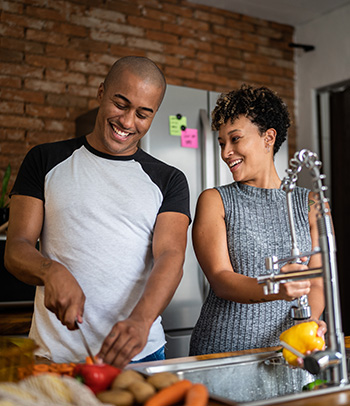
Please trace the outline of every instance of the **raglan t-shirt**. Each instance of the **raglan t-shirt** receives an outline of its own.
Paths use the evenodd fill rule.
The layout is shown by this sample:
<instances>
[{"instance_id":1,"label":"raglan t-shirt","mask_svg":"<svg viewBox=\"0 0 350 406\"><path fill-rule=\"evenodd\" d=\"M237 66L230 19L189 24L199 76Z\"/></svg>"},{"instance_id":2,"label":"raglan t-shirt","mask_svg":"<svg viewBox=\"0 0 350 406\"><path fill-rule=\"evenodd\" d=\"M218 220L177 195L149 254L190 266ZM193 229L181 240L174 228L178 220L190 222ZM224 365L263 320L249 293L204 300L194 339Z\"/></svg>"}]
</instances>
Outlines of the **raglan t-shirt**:
<instances>
[{"instance_id":1,"label":"raglan t-shirt","mask_svg":"<svg viewBox=\"0 0 350 406\"><path fill-rule=\"evenodd\" d=\"M162 162L140 149L132 156L113 156L98 151L91 147L85 137L35 146L27 155L22 164L11 194L30 196L44 201L44 222L40 242L40 249L43 255L64 265L78 281L86 297L83 328L92 351L97 354L105 338L115 323L128 317L142 294L153 264L152 249L153 231L158 214L169 211L183 213L190 218L188 185L184 173ZM78 332L68 330L44 305L44 286L38 286L36 290L33 320L29 334L40 347L37 354L57 362L85 360L86 353ZM154 352L166 343L160 315L152 325L147 345L133 360L140 359Z\"/></svg>"}]
</instances>

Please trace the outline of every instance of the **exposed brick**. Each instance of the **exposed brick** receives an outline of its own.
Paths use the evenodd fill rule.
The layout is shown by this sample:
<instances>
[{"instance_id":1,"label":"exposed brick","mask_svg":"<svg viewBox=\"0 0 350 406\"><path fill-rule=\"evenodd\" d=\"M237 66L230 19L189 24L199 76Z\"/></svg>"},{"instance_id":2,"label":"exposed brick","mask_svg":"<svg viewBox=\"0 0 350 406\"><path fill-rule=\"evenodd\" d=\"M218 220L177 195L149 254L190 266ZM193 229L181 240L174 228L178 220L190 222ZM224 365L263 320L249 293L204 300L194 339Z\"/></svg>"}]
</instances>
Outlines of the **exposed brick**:
<instances>
[{"instance_id":1,"label":"exposed brick","mask_svg":"<svg viewBox=\"0 0 350 406\"><path fill-rule=\"evenodd\" d=\"M32 16L37 17L44 20L51 20L64 21L65 17L64 13L62 13L58 10L54 10L46 8L27 6L26 9L26 14Z\"/></svg>"},{"instance_id":2,"label":"exposed brick","mask_svg":"<svg viewBox=\"0 0 350 406\"><path fill-rule=\"evenodd\" d=\"M172 14L156 10L149 8L143 8L142 10L142 14L143 16L153 20L165 22L163 23L176 23L176 16Z\"/></svg>"},{"instance_id":3,"label":"exposed brick","mask_svg":"<svg viewBox=\"0 0 350 406\"><path fill-rule=\"evenodd\" d=\"M254 51L256 48L256 44L249 42L236 39L229 39L228 42L228 46L234 48L240 49L246 51Z\"/></svg>"},{"instance_id":4,"label":"exposed brick","mask_svg":"<svg viewBox=\"0 0 350 406\"><path fill-rule=\"evenodd\" d=\"M52 68L64 70L66 67L66 62L60 58L48 56L44 56L31 54L27 54L25 60L29 65L40 67L50 67Z\"/></svg>"},{"instance_id":5,"label":"exposed brick","mask_svg":"<svg viewBox=\"0 0 350 406\"><path fill-rule=\"evenodd\" d=\"M141 38L127 38L127 40L126 44L128 47L137 48L155 51L161 52L163 49L163 44L158 42L145 39Z\"/></svg>"},{"instance_id":6,"label":"exposed brick","mask_svg":"<svg viewBox=\"0 0 350 406\"><path fill-rule=\"evenodd\" d=\"M222 26L225 25L225 17L213 13L209 13L202 10L195 10L194 13L194 15L196 19L205 21L213 24L222 25Z\"/></svg>"},{"instance_id":7,"label":"exposed brick","mask_svg":"<svg viewBox=\"0 0 350 406\"><path fill-rule=\"evenodd\" d=\"M257 73L244 72L243 74L243 78L248 82L261 83L270 83L271 81L269 75L265 75Z\"/></svg>"},{"instance_id":8,"label":"exposed brick","mask_svg":"<svg viewBox=\"0 0 350 406\"><path fill-rule=\"evenodd\" d=\"M110 67L115 63L117 59L115 56L108 54L103 54L95 52L90 52L89 55L89 62L102 64L106 64L109 68Z\"/></svg>"},{"instance_id":9,"label":"exposed brick","mask_svg":"<svg viewBox=\"0 0 350 406\"><path fill-rule=\"evenodd\" d=\"M179 26L189 27L196 31L209 31L209 25L207 22L192 20L194 19L183 18L179 18L177 22L178 22Z\"/></svg>"},{"instance_id":10,"label":"exposed brick","mask_svg":"<svg viewBox=\"0 0 350 406\"><path fill-rule=\"evenodd\" d=\"M21 27L30 28L34 29L39 30L43 29L45 22L45 20L30 17L26 15L18 14L11 14L5 12L1 14L1 21L3 21L12 26L17 28Z\"/></svg>"},{"instance_id":11,"label":"exposed brick","mask_svg":"<svg viewBox=\"0 0 350 406\"><path fill-rule=\"evenodd\" d=\"M95 89L95 93L94 95L96 98L97 94L97 90L99 86L104 80L105 77L103 76L90 75L88 78L87 82L88 86L92 87Z\"/></svg>"},{"instance_id":12,"label":"exposed brick","mask_svg":"<svg viewBox=\"0 0 350 406\"><path fill-rule=\"evenodd\" d=\"M293 114L295 70L293 52L288 46L295 32L293 27L181 0L4 0L0 16L0 98L1 121L6 123L0 125L0 158L2 163L4 156L13 163L14 175L28 149L35 144L73 137L75 132L75 117L99 106L96 97L98 88L112 64L121 57L128 55L148 56L163 70L169 84L219 91L227 91L238 87L244 82L272 87L285 99ZM295 130L291 129L289 136L290 147L295 148Z\"/></svg>"},{"instance_id":13,"label":"exposed brick","mask_svg":"<svg viewBox=\"0 0 350 406\"><path fill-rule=\"evenodd\" d=\"M42 104L44 101L44 94L41 92L16 89L17 90L1 88L3 89L0 89L0 96L2 99L9 100L14 100L35 103Z\"/></svg>"},{"instance_id":14,"label":"exposed brick","mask_svg":"<svg viewBox=\"0 0 350 406\"><path fill-rule=\"evenodd\" d=\"M67 139L74 137L74 133L66 133L49 131L45 130L46 131L29 131L27 135L27 140L30 148L36 145L44 143L51 142L59 141Z\"/></svg>"},{"instance_id":15,"label":"exposed brick","mask_svg":"<svg viewBox=\"0 0 350 406\"><path fill-rule=\"evenodd\" d=\"M205 51L208 52L212 50L212 44L208 43L204 41L200 41L195 39L187 38L183 38L181 41L181 45L191 48L191 47L197 50Z\"/></svg>"},{"instance_id":16,"label":"exposed brick","mask_svg":"<svg viewBox=\"0 0 350 406\"><path fill-rule=\"evenodd\" d=\"M167 54L174 55L180 58L190 57L194 57L196 53L195 47L188 48L184 46L177 46L168 44L164 44L164 52Z\"/></svg>"},{"instance_id":17,"label":"exposed brick","mask_svg":"<svg viewBox=\"0 0 350 406\"><path fill-rule=\"evenodd\" d=\"M138 56L146 56L146 50L139 49L133 48L129 46L121 46L112 44L110 47L110 54L115 56L118 59L122 57L131 55Z\"/></svg>"},{"instance_id":18,"label":"exposed brick","mask_svg":"<svg viewBox=\"0 0 350 406\"><path fill-rule=\"evenodd\" d=\"M38 78L42 78L43 76L43 69L35 67L30 66L25 64L17 65L19 64L7 63L1 63L0 61L0 70L2 74L18 76L21 76L22 78L31 77Z\"/></svg>"},{"instance_id":19,"label":"exposed brick","mask_svg":"<svg viewBox=\"0 0 350 406\"><path fill-rule=\"evenodd\" d=\"M214 33L218 34L221 36L228 37L232 39L241 39L242 37L242 33L240 30L232 28L228 28L224 26L213 25L212 29Z\"/></svg>"},{"instance_id":20,"label":"exposed brick","mask_svg":"<svg viewBox=\"0 0 350 406\"><path fill-rule=\"evenodd\" d=\"M224 56L213 54L212 52L208 53L204 52L198 52L196 56L197 56L198 60L204 61L205 62L209 62L214 64L225 65L226 63L227 58Z\"/></svg>"},{"instance_id":21,"label":"exposed brick","mask_svg":"<svg viewBox=\"0 0 350 406\"><path fill-rule=\"evenodd\" d=\"M186 27L180 26L176 24L164 24L162 31L165 33L169 33L177 35L183 37L193 37L195 34L195 30L189 27ZM156 27L151 27L154 28Z\"/></svg>"},{"instance_id":22,"label":"exposed brick","mask_svg":"<svg viewBox=\"0 0 350 406\"><path fill-rule=\"evenodd\" d=\"M68 36L52 32L34 30L32 29L28 29L26 33L26 38L29 40L37 41L41 42L54 44L57 45L68 45Z\"/></svg>"},{"instance_id":23,"label":"exposed brick","mask_svg":"<svg viewBox=\"0 0 350 406\"><path fill-rule=\"evenodd\" d=\"M15 13L22 14L23 12L23 5L19 3L16 3L12 1L7 1L3 0L1 3L1 10L10 12L11 13Z\"/></svg>"},{"instance_id":24,"label":"exposed brick","mask_svg":"<svg viewBox=\"0 0 350 406\"><path fill-rule=\"evenodd\" d=\"M20 142L16 141L5 141L0 143L0 151L1 155L8 157L10 157L10 161L12 169L12 172L17 173L17 171L19 167L19 163L15 164L13 156L19 156L19 159L22 161L27 151L27 147L25 143Z\"/></svg>"},{"instance_id":25,"label":"exposed brick","mask_svg":"<svg viewBox=\"0 0 350 406\"><path fill-rule=\"evenodd\" d=\"M72 48L77 50L80 52L84 51L85 52L95 52L108 53L109 50L111 45L107 42L103 43L99 41L94 41L90 39L92 38L83 38L85 39L77 38L72 38L70 41L70 46L71 44ZM74 59L76 58L71 58Z\"/></svg>"},{"instance_id":26,"label":"exposed brick","mask_svg":"<svg viewBox=\"0 0 350 406\"><path fill-rule=\"evenodd\" d=\"M86 98L85 97L83 98L70 95L66 94L62 95L52 94L48 94L46 98L48 104L53 106L72 107L87 108L88 103Z\"/></svg>"},{"instance_id":27,"label":"exposed brick","mask_svg":"<svg viewBox=\"0 0 350 406\"><path fill-rule=\"evenodd\" d=\"M46 117L55 118L66 118L67 116L67 109L62 107L58 107L43 105L31 104L27 104L25 110L27 115L39 118L48 118Z\"/></svg>"},{"instance_id":28,"label":"exposed brick","mask_svg":"<svg viewBox=\"0 0 350 406\"><path fill-rule=\"evenodd\" d=\"M0 55L0 61L7 62L17 62L17 63L22 61L24 56L22 52L14 51L7 49L2 51Z\"/></svg>"},{"instance_id":29,"label":"exposed brick","mask_svg":"<svg viewBox=\"0 0 350 406\"><path fill-rule=\"evenodd\" d=\"M154 61L155 63L159 63L163 64L177 67L180 66L180 59L176 57L152 52L148 52L150 53L147 53L147 57Z\"/></svg>"},{"instance_id":30,"label":"exposed brick","mask_svg":"<svg viewBox=\"0 0 350 406\"><path fill-rule=\"evenodd\" d=\"M90 35L91 39L98 41L107 42L105 43L110 42L110 43L124 45L125 43L125 39L124 35L118 34L111 34L110 32L95 30L91 30Z\"/></svg>"},{"instance_id":31,"label":"exposed brick","mask_svg":"<svg viewBox=\"0 0 350 406\"><path fill-rule=\"evenodd\" d=\"M70 61L69 64L69 70L75 71L78 72L88 73L102 75L106 75L108 71L108 69L105 65L97 63L89 62Z\"/></svg>"},{"instance_id":32,"label":"exposed brick","mask_svg":"<svg viewBox=\"0 0 350 406\"><path fill-rule=\"evenodd\" d=\"M20 77L16 77L3 75L0 75L0 87L5 87L20 88L22 84L22 81Z\"/></svg>"},{"instance_id":33,"label":"exposed brick","mask_svg":"<svg viewBox=\"0 0 350 406\"><path fill-rule=\"evenodd\" d=\"M197 72L206 72L213 73L214 71L214 65L209 63L205 63L194 60L188 59L184 59L182 63L182 67L186 69L190 69L193 70Z\"/></svg>"},{"instance_id":34,"label":"exposed brick","mask_svg":"<svg viewBox=\"0 0 350 406\"><path fill-rule=\"evenodd\" d=\"M73 134L75 130L75 123L68 121L49 120L45 120L45 130L49 131L62 132L70 134Z\"/></svg>"},{"instance_id":35,"label":"exposed brick","mask_svg":"<svg viewBox=\"0 0 350 406\"><path fill-rule=\"evenodd\" d=\"M163 26L161 22L153 20L149 20L149 19L137 16L128 16L127 19L128 23L132 26L141 27L147 29L151 29L160 30ZM168 25L173 25L171 24L165 24L164 29L165 30L167 30Z\"/></svg>"},{"instance_id":36,"label":"exposed brick","mask_svg":"<svg viewBox=\"0 0 350 406\"><path fill-rule=\"evenodd\" d=\"M45 23L45 30L63 34L70 36L85 37L87 36L88 32L87 28L76 25L59 22L49 21Z\"/></svg>"},{"instance_id":37,"label":"exposed brick","mask_svg":"<svg viewBox=\"0 0 350 406\"><path fill-rule=\"evenodd\" d=\"M24 28L14 26L2 23L0 23L0 36L1 34L4 38L5 37L24 38Z\"/></svg>"},{"instance_id":38,"label":"exposed brick","mask_svg":"<svg viewBox=\"0 0 350 406\"><path fill-rule=\"evenodd\" d=\"M0 47L4 49L7 49L23 51L33 53L39 54L43 54L44 52L44 45L39 43L30 41L30 42L24 40L20 40L12 38L0 38Z\"/></svg>"},{"instance_id":39,"label":"exposed brick","mask_svg":"<svg viewBox=\"0 0 350 406\"><path fill-rule=\"evenodd\" d=\"M18 141L22 141L23 142L25 138L25 130L9 128L0 128L0 140Z\"/></svg>"},{"instance_id":40,"label":"exposed brick","mask_svg":"<svg viewBox=\"0 0 350 406\"><path fill-rule=\"evenodd\" d=\"M281 59L283 59L283 52L280 50L270 47L268 47L258 46L257 50L260 54L276 58Z\"/></svg>"},{"instance_id":41,"label":"exposed brick","mask_svg":"<svg viewBox=\"0 0 350 406\"><path fill-rule=\"evenodd\" d=\"M162 3L162 7L163 11L169 13L188 18L192 18L193 16L193 11L187 7L170 4L164 3Z\"/></svg>"},{"instance_id":42,"label":"exposed brick","mask_svg":"<svg viewBox=\"0 0 350 406\"><path fill-rule=\"evenodd\" d=\"M79 84L85 84L86 82L86 78L84 74L75 72L59 71L54 70L50 69L47 69L45 75L46 79L52 81L57 82Z\"/></svg>"},{"instance_id":43,"label":"exposed brick","mask_svg":"<svg viewBox=\"0 0 350 406\"><path fill-rule=\"evenodd\" d=\"M96 17L96 18L114 22L117 23L125 23L126 21L126 16L124 13L112 11L108 9L94 8L94 7L89 9L87 13L92 17Z\"/></svg>"},{"instance_id":44,"label":"exposed brick","mask_svg":"<svg viewBox=\"0 0 350 406\"><path fill-rule=\"evenodd\" d=\"M80 61L86 59L86 52L84 52L79 49L75 49L71 47L68 48L49 44L46 47L46 55L49 56L53 56L61 58L69 59L80 60Z\"/></svg>"},{"instance_id":45,"label":"exposed brick","mask_svg":"<svg viewBox=\"0 0 350 406\"><path fill-rule=\"evenodd\" d=\"M150 40L155 41L163 42L173 44L177 44L179 43L179 39L178 36L170 34L169 34L159 31L148 30L146 33L146 38Z\"/></svg>"},{"instance_id":46,"label":"exposed brick","mask_svg":"<svg viewBox=\"0 0 350 406\"><path fill-rule=\"evenodd\" d=\"M42 120L34 118L30 118L19 115L2 115L1 113L0 118L0 122L2 122L4 127L14 128L35 129L41 129L45 126Z\"/></svg>"},{"instance_id":47,"label":"exposed brick","mask_svg":"<svg viewBox=\"0 0 350 406\"><path fill-rule=\"evenodd\" d=\"M23 114L24 110L24 104L23 102L5 101L1 100L0 103L0 112L3 114L7 113L16 114Z\"/></svg>"},{"instance_id":48,"label":"exposed brick","mask_svg":"<svg viewBox=\"0 0 350 406\"><path fill-rule=\"evenodd\" d=\"M26 89L39 90L43 92L50 93L56 93L60 94L64 93L66 88L66 84L65 83L61 83L53 82L48 80L30 79L26 79L24 82L24 86Z\"/></svg>"},{"instance_id":49,"label":"exposed brick","mask_svg":"<svg viewBox=\"0 0 350 406\"><path fill-rule=\"evenodd\" d=\"M196 73L192 70L184 69L173 67L166 67L164 72L166 77L169 76L173 76L181 78L193 79L196 77Z\"/></svg>"},{"instance_id":50,"label":"exposed brick","mask_svg":"<svg viewBox=\"0 0 350 406\"><path fill-rule=\"evenodd\" d=\"M96 97L97 89L94 87L83 86L73 85L69 85L68 88L68 93L71 94L78 96L87 97L92 97L90 98Z\"/></svg>"}]
</instances>

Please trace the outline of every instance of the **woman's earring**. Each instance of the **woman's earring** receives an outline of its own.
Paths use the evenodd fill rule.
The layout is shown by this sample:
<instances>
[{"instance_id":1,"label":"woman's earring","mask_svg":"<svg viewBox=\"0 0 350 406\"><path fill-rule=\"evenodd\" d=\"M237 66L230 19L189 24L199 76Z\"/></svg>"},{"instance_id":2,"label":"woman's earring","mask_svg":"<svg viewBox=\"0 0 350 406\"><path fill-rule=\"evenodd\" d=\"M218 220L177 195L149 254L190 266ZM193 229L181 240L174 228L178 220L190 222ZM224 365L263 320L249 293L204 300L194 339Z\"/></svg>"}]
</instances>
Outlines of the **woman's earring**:
<instances>
[{"instance_id":1,"label":"woman's earring","mask_svg":"<svg viewBox=\"0 0 350 406\"><path fill-rule=\"evenodd\" d=\"M268 144L266 144L266 149L269 154L270 151L270 145Z\"/></svg>"}]
</instances>

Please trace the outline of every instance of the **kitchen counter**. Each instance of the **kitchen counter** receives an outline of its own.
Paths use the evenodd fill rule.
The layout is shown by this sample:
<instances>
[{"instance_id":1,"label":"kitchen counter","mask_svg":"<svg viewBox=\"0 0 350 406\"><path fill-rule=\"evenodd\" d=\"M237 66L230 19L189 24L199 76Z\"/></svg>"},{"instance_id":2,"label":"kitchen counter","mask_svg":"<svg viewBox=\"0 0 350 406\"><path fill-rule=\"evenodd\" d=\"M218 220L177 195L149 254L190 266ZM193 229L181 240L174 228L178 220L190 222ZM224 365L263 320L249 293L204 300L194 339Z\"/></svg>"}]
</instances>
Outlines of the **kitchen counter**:
<instances>
[{"instance_id":1,"label":"kitchen counter","mask_svg":"<svg viewBox=\"0 0 350 406\"><path fill-rule=\"evenodd\" d=\"M289 400L284 402L280 401L276 398L271 399L271 404L268 400L264 401L264 405L295 406L327 406L350 405L350 386L348 385L345 390L338 388L336 392L317 395L317 391L311 392L303 392L302 394L288 395ZM255 354L272 350L273 351L277 350L282 347L274 347L266 349L258 349L241 351L229 353L213 354L189 357L170 359L163 361L155 361L147 364L158 367L159 366L167 366L167 365L184 363L228 357L234 357L242 355L246 355ZM210 399L209 406L220 406L226 405L228 406L243 405L246 403L237 403L233 401L228 401L216 396ZM133 364L132 368L136 367L139 370L138 364ZM324 392L331 391L334 389L325 389ZM302 396L308 396L307 398L299 399ZM290 399L291 397L295 397L295 399Z\"/></svg>"},{"instance_id":2,"label":"kitchen counter","mask_svg":"<svg viewBox=\"0 0 350 406\"><path fill-rule=\"evenodd\" d=\"M29 306L25 308L6 308L0 309L0 335L27 335L30 328L33 311L33 306Z\"/></svg>"}]
</instances>

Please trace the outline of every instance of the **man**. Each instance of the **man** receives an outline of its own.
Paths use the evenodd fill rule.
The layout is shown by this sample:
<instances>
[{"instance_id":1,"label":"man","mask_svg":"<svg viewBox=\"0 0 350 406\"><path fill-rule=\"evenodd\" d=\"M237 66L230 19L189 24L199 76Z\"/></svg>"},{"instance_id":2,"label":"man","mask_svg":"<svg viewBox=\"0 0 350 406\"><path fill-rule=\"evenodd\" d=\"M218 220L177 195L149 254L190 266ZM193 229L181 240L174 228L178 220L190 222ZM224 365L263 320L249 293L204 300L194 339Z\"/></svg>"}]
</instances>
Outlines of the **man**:
<instances>
[{"instance_id":1,"label":"man","mask_svg":"<svg viewBox=\"0 0 350 406\"><path fill-rule=\"evenodd\" d=\"M37 146L30 151L23 162L11 194L11 205L5 257L5 267L19 279L29 284L37 285L34 313L30 334L40 347L37 354L57 362L80 361L87 355L76 328L76 321L81 323L92 351L103 361L122 368L132 360L144 360L164 358L164 333L159 316L170 301L181 279L189 220L189 195L187 182L182 172L159 161L138 148L138 142L147 132L164 96L166 84L163 74L153 62L144 57L125 57L116 62L99 88L97 97L100 105L93 132L84 137ZM41 252L34 248L39 237Z\"/></svg>"}]
</instances>

